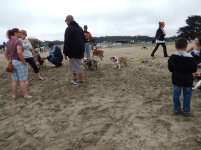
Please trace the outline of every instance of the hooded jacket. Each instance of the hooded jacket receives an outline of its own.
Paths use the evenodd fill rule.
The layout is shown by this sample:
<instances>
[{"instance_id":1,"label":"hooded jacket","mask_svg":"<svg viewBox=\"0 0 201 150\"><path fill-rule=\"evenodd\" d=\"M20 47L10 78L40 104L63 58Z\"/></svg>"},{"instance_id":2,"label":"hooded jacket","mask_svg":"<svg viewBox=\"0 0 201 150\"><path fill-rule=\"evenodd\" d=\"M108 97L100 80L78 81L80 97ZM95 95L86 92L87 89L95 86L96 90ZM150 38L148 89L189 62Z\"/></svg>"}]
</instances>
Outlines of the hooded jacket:
<instances>
[{"instance_id":1,"label":"hooded jacket","mask_svg":"<svg viewBox=\"0 0 201 150\"><path fill-rule=\"evenodd\" d=\"M65 56L68 56L68 58L72 58L81 59L84 57L85 44L85 40L84 33L81 27L74 21L73 20L68 26L65 31L64 40L64 45L63 52Z\"/></svg>"},{"instance_id":2,"label":"hooded jacket","mask_svg":"<svg viewBox=\"0 0 201 150\"><path fill-rule=\"evenodd\" d=\"M158 28L156 32L155 39L157 40L164 41L165 34L164 33L162 29L160 28Z\"/></svg>"},{"instance_id":3,"label":"hooded jacket","mask_svg":"<svg viewBox=\"0 0 201 150\"><path fill-rule=\"evenodd\" d=\"M191 54L186 54L186 52L180 52L176 54L174 54L169 58L168 63L168 68L171 73L172 71L172 83L177 86L190 87L192 87L193 83L193 77L192 73L196 72L197 70L197 66L195 61L193 57L187 56Z\"/></svg>"}]
</instances>

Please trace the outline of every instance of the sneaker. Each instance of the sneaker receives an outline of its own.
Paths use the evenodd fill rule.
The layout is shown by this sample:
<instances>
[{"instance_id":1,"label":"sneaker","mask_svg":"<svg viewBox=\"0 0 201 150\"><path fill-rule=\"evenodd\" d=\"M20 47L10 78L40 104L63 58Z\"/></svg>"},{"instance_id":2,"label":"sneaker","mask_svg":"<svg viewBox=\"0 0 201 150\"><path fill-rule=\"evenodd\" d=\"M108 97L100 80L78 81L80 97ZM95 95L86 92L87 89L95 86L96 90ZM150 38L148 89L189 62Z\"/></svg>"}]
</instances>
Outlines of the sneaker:
<instances>
[{"instance_id":1,"label":"sneaker","mask_svg":"<svg viewBox=\"0 0 201 150\"><path fill-rule=\"evenodd\" d=\"M76 79L72 79L71 81L71 85L72 84L76 85L77 84L77 80Z\"/></svg>"},{"instance_id":2,"label":"sneaker","mask_svg":"<svg viewBox=\"0 0 201 150\"><path fill-rule=\"evenodd\" d=\"M180 110L174 110L173 114L176 115L181 115L182 113L182 111Z\"/></svg>"},{"instance_id":3,"label":"sneaker","mask_svg":"<svg viewBox=\"0 0 201 150\"><path fill-rule=\"evenodd\" d=\"M39 78L38 76L38 80L45 80L45 78L44 78L40 76Z\"/></svg>"},{"instance_id":4,"label":"sneaker","mask_svg":"<svg viewBox=\"0 0 201 150\"><path fill-rule=\"evenodd\" d=\"M73 79L72 81L71 79L71 84L76 85L80 85L84 82L82 81L81 81Z\"/></svg>"},{"instance_id":5,"label":"sneaker","mask_svg":"<svg viewBox=\"0 0 201 150\"><path fill-rule=\"evenodd\" d=\"M57 68L63 66L63 64L61 63L57 65L54 66Z\"/></svg>"},{"instance_id":6,"label":"sneaker","mask_svg":"<svg viewBox=\"0 0 201 150\"><path fill-rule=\"evenodd\" d=\"M77 81L77 84L75 85L82 85L83 83L83 81Z\"/></svg>"},{"instance_id":7,"label":"sneaker","mask_svg":"<svg viewBox=\"0 0 201 150\"><path fill-rule=\"evenodd\" d=\"M193 115L189 112L183 112L183 116L186 117L191 117Z\"/></svg>"}]
</instances>

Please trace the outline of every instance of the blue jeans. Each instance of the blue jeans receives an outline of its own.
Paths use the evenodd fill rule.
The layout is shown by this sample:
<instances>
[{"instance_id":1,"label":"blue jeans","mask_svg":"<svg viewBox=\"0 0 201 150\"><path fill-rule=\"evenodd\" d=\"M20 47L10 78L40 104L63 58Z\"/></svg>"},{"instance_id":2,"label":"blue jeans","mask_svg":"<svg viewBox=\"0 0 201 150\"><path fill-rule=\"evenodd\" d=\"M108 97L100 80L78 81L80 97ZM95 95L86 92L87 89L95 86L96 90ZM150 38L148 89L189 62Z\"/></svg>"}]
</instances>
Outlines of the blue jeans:
<instances>
[{"instance_id":1,"label":"blue jeans","mask_svg":"<svg viewBox=\"0 0 201 150\"><path fill-rule=\"evenodd\" d=\"M181 91L183 88L183 111L186 112L190 112L190 105L192 93L192 87L182 87L174 85L173 86L173 102L174 106L173 106L174 111L178 111L181 110L181 106L180 99Z\"/></svg>"},{"instance_id":2,"label":"blue jeans","mask_svg":"<svg viewBox=\"0 0 201 150\"><path fill-rule=\"evenodd\" d=\"M62 65L61 61L62 63L62 59L56 58L58 57L48 56L47 58L49 62L50 62L56 66L61 66Z\"/></svg>"},{"instance_id":3,"label":"blue jeans","mask_svg":"<svg viewBox=\"0 0 201 150\"><path fill-rule=\"evenodd\" d=\"M85 43L85 57L88 59L90 59L91 46L90 43Z\"/></svg>"}]
</instances>

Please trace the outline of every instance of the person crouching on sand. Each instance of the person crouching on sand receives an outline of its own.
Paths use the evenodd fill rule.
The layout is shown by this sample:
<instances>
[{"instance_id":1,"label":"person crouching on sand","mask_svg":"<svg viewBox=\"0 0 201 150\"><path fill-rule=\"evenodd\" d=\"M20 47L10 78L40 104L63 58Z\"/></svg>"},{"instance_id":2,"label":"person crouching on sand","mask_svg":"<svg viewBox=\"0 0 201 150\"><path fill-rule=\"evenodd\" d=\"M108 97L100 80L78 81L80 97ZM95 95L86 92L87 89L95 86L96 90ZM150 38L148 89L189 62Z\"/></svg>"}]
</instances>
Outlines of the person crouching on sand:
<instances>
[{"instance_id":1,"label":"person crouching on sand","mask_svg":"<svg viewBox=\"0 0 201 150\"><path fill-rule=\"evenodd\" d=\"M173 93L173 106L174 114L176 115L181 114L181 107L180 98L181 92L183 89L183 112L184 116L189 116L191 115L190 110L191 112L191 108L190 106L192 93L193 79L193 73L197 71L197 66L195 61L193 57L188 53L186 51L188 43L186 39L185 38L181 38L175 41L175 46L177 50L176 54L171 55L171 56L168 61L168 68L170 72L172 72Z\"/></svg>"},{"instance_id":2,"label":"person crouching on sand","mask_svg":"<svg viewBox=\"0 0 201 150\"><path fill-rule=\"evenodd\" d=\"M58 45L54 45L51 41L49 44L48 42L48 46L50 49L49 56L47 58L49 62L53 64L57 67L59 67L63 65L62 63L63 59L63 55L61 49Z\"/></svg>"}]
</instances>

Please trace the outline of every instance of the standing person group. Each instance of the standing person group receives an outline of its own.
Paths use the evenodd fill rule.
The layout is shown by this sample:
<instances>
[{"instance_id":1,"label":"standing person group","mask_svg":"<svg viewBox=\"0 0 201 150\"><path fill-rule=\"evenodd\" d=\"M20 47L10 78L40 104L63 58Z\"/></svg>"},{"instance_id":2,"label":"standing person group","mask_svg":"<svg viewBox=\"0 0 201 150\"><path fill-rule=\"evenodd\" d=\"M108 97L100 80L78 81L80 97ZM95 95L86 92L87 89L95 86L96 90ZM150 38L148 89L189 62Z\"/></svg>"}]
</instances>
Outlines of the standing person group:
<instances>
[{"instance_id":1,"label":"standing person group","mask_svg":"<svg viewBox=\"0 0 201 150\"><path fill-rule=\"evenodd\" d=\"M168 61L168 68L170 72L172 72L173 93L173 108L175 115L180 114L182 113L181 108L180 97L182 90L183 92L183 112L184 116L190 116L191 114L191 108L190 106L192 93L193 79L193 73L197 71L197 65L194 58L193 59L192 55L186 52L187 47L188 43L186 39L185 38L181 38L181 39L176 40L175 45L177 52L170 57Z\"/></svg>"},{"instance_id":2,"label":"standing person group","mask_svg":"<svg viewBox=\"0 0 201 150\"><path fill-rule=\"evenodd\" d=\"M91 42L92 38L91 34L88 30L88 26L86 25L84 25L84 29L85 43L85 58L89 60L90 58L91 46Z\"/></svg>"},{"instance_id":3,"label":"standing person group","mask_svg":"<svg viewBox=\"0 0 201 150\"><path fill-rule=\"evenodd\" d=\"M156 43L154 48L151 54L151 57L154 57L155 52L156 52L160 45L163 47L164 57L169 57L167 53L166 45L165 42L164 38L166 35L165 30L164 32L165 23L163 22L159 22L159 27L156 32L155 39L155 43Z\"/></svg>"},{"instance_id":4,"label":"standing person group","mask_svg":"<svg viewBox=\"0 0 201 150\"><path fill-rule=\"evenodd\" d=\"M19 39L21 35L21 34L19 30L20 29L14 28L12 30L8 30L7 34L8 40L5 47L5 54L4 52L5 57L8 61L12 60L12 64L14 69L12 73L12 80L13 78L12 89L13 99L16 99L18 94L18 84L20 84L20 85L24 99L29 99L33 97L27 93L27 85L28 71L28 67L23 54L24 49L23 48L22 41L20 40Z\"/></svg>"},{"instance_id":5,"label":"standing person group","mask_svg":"<svg viewBox=\"0 0 201 150\"><path fill-rule=\"evenodd\" d=\"M68 26L65 31L64 40L64 47L63 52L65 56L65 59L69 58L70 71L73 75L73 80L72 78L71 83L75 85L79 85L83 83L84 78L83 67L83 62L85 47L85 39L83 30L74 19L72 15L68 15L66 18L65 22L66 22Z\"/></svg>"}]
</instances>

